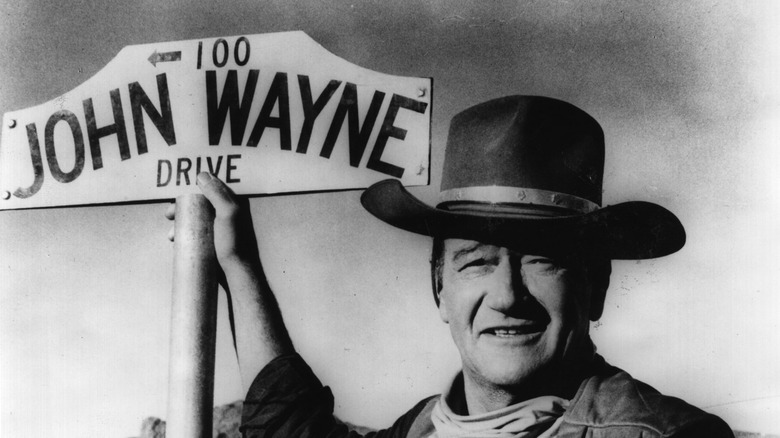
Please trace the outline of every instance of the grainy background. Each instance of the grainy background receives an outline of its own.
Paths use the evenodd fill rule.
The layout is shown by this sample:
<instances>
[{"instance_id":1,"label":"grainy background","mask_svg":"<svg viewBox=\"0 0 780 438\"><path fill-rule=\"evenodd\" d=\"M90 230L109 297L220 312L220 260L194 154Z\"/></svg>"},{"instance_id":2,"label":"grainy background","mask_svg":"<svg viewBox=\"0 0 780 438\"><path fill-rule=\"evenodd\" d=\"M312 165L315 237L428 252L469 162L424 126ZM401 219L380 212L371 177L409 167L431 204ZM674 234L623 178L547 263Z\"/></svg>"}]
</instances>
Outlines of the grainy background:
<instances>
[{"instance_id":1,"label":"grainy background","mask_svg":"<svg viewBox=\"0 0 780 438\"><path fill-rule=\"evenodd\" d=\"M435 204L449 117L467 106L506 94L542 94L570 101L597 117L607 134L605 204L637 199L656 202L676 212L688 229L688 245L678 254L654 261L616 262L603 320L592 328L600 353L644 381L724 417L736 429L780 433L780 318L779 271L780 156L779 7L770 1L745 2L401 1L98 1L26 1L0 3L0 112L30 107L64 94L96 73L125 45L302 29L331 52L361 66L390 74L434 77L432 185L410 191ZM165 416L172 248L166 238L164 204L0 212L0 436L132 436L146 415ZM428 240L383 226L359 207L359 191L253 199L252 206L265 264L296 345L336 395L338 415L351 422L375 426L387 425L423 396L439 392L458 369L459 359L431 299L427 274ZM216 404L243 398L222 305L218 348Z\"/></svg>"}]
</instances>

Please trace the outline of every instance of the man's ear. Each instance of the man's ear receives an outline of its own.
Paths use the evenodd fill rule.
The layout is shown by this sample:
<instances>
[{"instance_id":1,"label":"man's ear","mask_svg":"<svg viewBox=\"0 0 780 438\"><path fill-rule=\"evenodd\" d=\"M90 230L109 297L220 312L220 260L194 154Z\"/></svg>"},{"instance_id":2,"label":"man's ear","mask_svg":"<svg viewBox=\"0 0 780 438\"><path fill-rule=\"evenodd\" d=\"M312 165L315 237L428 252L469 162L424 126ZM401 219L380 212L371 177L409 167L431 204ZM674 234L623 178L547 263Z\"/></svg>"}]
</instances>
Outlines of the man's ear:
<instances>
[{"instance_id":1,"label":"man's ear","mask_svg":"<svg viewBox=\"0 0 780 438\"><path fill-rule=\"evenodd\" d=\"M438 295L438 307L441 319L444 323L449 323L448 301L444 290L442 289Z\"/></svg>"},{"instance_id":2,"label":"man's ear","mask_svg":"<svg viewBox=\"0 0 780 438\"><path fill-rule=\"evenodd\" d=\"M600 319L603 313L606 294L610 282L611 270L611 260L607 260L594 264L591 268L589 274L591 286L591 297L589 320L596 321Z\"/></svg>"}]
</instances>

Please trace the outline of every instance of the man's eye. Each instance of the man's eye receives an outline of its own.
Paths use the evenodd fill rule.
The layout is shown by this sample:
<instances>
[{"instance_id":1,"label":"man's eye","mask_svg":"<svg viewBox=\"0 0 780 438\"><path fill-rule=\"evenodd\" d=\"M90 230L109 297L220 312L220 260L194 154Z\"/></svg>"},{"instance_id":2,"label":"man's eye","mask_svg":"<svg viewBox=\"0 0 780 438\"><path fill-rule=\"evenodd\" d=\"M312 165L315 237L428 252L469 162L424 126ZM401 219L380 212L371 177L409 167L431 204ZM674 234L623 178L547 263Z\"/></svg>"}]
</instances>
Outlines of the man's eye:
<instances>
[{"instance_id":1,"label":"man's eye","mask_svg":"<svg viewBox=\"0 0 780 438\"><path fill-rule=\"evenodd\" d=\"M522 264L529 273L550 274L560 271L561 267L556 261L549 258L533 256L535 257L531 257L523 258Z\"/></svg>"},{"instance_id":2,"label":"man's eye","mask_svg":"<svg viewBox=\"0 0 780 438\"><path fill-rule=\"evenodd\" d=\"M523 263L528 264L554 264L554 263L551 259L540 257L533 257L527 259L523 261Z\"/></svg>"},{"instance_id":3,"label":"man's eye","mask_svg":"<svg viewBox=\"0 0 780 438\"><path fill-rule=\"evenodd\" d=\"M460 271L466 270L466 269L474 267L481 267L486 265L487 263L485 259L481 258L477 259L475 259L468 262L461 266L459 270Z\"/></svg>"}]
</instances>

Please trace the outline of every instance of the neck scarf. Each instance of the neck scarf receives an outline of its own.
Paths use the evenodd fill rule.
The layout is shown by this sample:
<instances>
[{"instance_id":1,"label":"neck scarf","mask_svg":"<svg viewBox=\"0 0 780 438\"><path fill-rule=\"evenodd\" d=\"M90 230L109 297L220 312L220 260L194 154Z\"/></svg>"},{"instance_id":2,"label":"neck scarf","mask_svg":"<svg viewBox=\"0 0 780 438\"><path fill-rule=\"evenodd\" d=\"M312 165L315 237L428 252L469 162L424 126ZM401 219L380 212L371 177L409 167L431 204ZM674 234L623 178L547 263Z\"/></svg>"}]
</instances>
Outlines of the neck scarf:
<instances>
[{"instance_id":1,"label":"neck scarf","mask_svg":"<svg viewBox=\"0 0 780 438\"><path fill-rule=\"evenodd\" d=\"M442 395L436 403L431 414L431 419L437 431L429 438L542 438L553 437L559 428L563 415L570 402L557 396L543 396L528 400L494 411L482 414L464 416L455 414L446 403L446 395Z\"/></svg>"}]
</instances>

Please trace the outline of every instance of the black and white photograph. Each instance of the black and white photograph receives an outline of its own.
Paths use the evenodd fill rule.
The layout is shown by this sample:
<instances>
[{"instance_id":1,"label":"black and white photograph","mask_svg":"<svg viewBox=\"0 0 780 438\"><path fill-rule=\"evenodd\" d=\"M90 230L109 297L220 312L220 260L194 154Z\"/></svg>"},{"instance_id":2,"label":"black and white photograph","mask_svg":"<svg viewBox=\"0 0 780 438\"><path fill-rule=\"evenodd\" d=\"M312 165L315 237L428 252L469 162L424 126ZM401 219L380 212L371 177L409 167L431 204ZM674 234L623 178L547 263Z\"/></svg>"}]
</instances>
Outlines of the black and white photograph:
<instances>
[{"instance_id":1,"label":"black and white photograph","mask_svg":"<svg viewBox=\"0 0 780 438\"><path fill-rule=\"evenodd\" d=\"M780 437L780 43L780 2L571 1L171 0L0 2L0 413L0 437L232 438L245 437L601 437Z\"/></svg>"}]
</instances>

